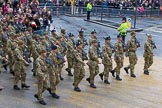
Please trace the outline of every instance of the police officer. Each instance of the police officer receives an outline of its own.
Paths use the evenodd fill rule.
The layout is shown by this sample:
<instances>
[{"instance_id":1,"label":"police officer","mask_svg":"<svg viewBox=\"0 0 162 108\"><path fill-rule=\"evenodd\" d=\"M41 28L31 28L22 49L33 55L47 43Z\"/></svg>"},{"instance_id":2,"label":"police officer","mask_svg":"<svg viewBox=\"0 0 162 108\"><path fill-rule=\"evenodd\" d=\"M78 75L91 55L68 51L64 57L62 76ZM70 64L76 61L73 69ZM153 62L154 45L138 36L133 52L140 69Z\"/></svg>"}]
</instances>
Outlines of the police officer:
<instances>
[{"instance_id":1,"label":"police officer","mask_svg":"<svg viewBox=\"0 0 162 108\"><path fill-rule=\"evenodd\" d=\"M85 69L84 68L85 64L82 58L83 58L82 55L83 57L82 53L83 43L82 43L79 41L77 41L76 46L76 50L73 52L74 56L74 81L73 85L74 87L74 91L81 92L81 90L78 86L79 84L85 76Z\"/></svg>"},{"instance_id":2,"label":"police officer","mask_svg":"<svg viewBox=\"0 0 162 108\"><path fill-rule=\"evenodd\" d=\"M106 84L110 84L109 80L108 82L109 72L113 71L112 70L112 49L110 45L110 40L111 40L110 36L106 36L105 38L104 36L105 41L105 45L102 46L102 63L104 66L104 72L99 74L99 75L101 79L102 81L103 79L103 75L104 77L104 83Z\"/></svg>"},{"instance_id":3,"label":"police officer","mask_svg":"<svg viewBox=\"0 0 162 108\"><path fill-rule=\"evenodd\" d=\"M126 17L123 17L122 20L122 22L119 28L117 29L119 33L120 36L121 34L122 38L123 44L125 44L125 38L127 34L128 27Z\"/></svg>"},{"instance_id":4,"label":"police officer","mask_svg":"<svg viewBox=\"0 0 162 108\"><path fill-rule=\"evenodd\" d=\"M90 87L95 88L96 88L95 83L94 85L94 80L95 76L99 73L99 66L98 65L99 63L97 51L97 45L98 43L95 39L94 41L93 39L92 44L89 49L89 59L87 63L87 64L89 67L90 76L86 79L90 84Z\"/></svg>"}]
</instances>

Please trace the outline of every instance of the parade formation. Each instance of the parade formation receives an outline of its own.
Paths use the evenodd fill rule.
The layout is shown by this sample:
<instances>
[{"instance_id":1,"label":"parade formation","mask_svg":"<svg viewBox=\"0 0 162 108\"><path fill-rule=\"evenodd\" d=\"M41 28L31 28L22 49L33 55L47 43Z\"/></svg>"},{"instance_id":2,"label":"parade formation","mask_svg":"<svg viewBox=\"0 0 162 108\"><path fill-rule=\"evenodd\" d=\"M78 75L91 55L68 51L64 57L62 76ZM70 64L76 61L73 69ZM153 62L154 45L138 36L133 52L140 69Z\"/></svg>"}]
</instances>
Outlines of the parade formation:
<instances>
[{"instance_id":1,"label":"parade formation","mask_svg":"<svg viewBox=\"0 0 162 108\"><path fill-rule=\"evenodd\" d=\"M100 45L97 34L96 30L92 28L92 32L88 35L90 35L89 42L85 38L84 31L82 28L78 31L78 35L77 40L74 40L74 34L69 31L66 31L62 26L58 35L55 28L50 31L50 26L53 22L51 18L50 11L45 9L39 12L40 13L35 13L36 10L31 10L28 8L23 8L25 9L18 12L21 12L17 15L13 15L9 16L7 14L3 16L0 22L0 44L1 48L0 52L0 58L2 62L1 69L3 68L7 71L9 68L9 72L14 76L13 83L13 90L29 89L30 87L26 78L27 74L26 72L26 68L31 62L33 65L33 69L30 71L33 72L33 78L37 79L37 91L34 96L40 104L45 105L47 104L43 98L43 94L46 89L53 98L59 99L60 97L57 93L57 86L61 80L64 80L62 73L64 65L67 61L68 67L64 70L66 70L69 77L73 77L73 82L71 82L76 92L81 92L80 84L84 77L92 89L93 88L96 90L95 79L98 74L104 84L110 84L109 79L109 73L118 81L122 81L120 74L124 61L124 57L129 57L129 65L124 68L126 74L130 74L130 77L136 78L136 73L134 70L138 60L136 53L138 48L140 47L140 43L136 37L136 32L132 30L130 38L126 43L125 38L128 34L127 33L128 28L126 22L126 17L122 18L122 25L116 30L119 32L116 38L116 43L111 43L111 34L106 35L101 38L105 41L103 45ZM143 72L145 75L149 75L149 70L148 70L153 63L153 58L154 54L153 51L156 47L151 34L147 34L147 39L144 45L144 65ZM85 78L85 69L86 64L89 68L89 76ZM102 73L100 70L99 64L103 64L104 70ZM113 57L116 64L116 67L113 67ZM84 49L85 46L89 48L87 53ZM23 21L19 21L22 17ZM19 83L22 83L20 88ZM4 89L1 86L0 90ZM74 72L71 72L73 68ZM38 2L35 0L34 3Z\"/></svg>"}]
</instances>

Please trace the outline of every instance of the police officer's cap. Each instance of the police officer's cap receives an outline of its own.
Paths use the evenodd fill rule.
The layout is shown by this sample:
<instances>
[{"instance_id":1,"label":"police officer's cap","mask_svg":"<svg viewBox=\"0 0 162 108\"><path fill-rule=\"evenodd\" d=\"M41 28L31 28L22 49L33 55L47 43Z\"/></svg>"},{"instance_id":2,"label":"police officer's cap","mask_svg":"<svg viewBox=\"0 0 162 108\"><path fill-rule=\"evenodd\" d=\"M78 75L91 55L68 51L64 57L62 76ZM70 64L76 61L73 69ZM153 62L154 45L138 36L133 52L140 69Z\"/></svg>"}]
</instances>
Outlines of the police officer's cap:
<instances>
[{"instance_id":1,"label":"police officer's cap","mask_svg":"<svg viewBox=\"0 0 162 108\"><path fill-rule=\"evenodd\" d=\"M122 20L126 21L126 17L123 17Z\"/></svg>"},{"instance_id":2,"label":"police officer's cap","mask_svg":"<svg viewBox=\"0 0 162 108\"><path fill-rule=\"evenodd\" d=\"M84 43L82 43L82 42L78 40L76 43L76 46L78 46Z\"/></svg>"},{"instance_id":3,"label":"police officer's cap","mask_svg":"<svg viewBox=\"0 0 162 108\"><path fill-rule=\"evenodd\" d=\"M54 50L58 49L57 48L57 46L56 45L52 45L51 49Z\"/></svg>"},{"instance_id":4,"label":"police officer's cap","mask_svg":"<svg viewBox=\"0 0 162 108\"><path fill-rule=\"evenodd\" d=\"M107 40L111 40L111 37L109 36L105 36L104 39Z\"/></svg>"}]
</instances>

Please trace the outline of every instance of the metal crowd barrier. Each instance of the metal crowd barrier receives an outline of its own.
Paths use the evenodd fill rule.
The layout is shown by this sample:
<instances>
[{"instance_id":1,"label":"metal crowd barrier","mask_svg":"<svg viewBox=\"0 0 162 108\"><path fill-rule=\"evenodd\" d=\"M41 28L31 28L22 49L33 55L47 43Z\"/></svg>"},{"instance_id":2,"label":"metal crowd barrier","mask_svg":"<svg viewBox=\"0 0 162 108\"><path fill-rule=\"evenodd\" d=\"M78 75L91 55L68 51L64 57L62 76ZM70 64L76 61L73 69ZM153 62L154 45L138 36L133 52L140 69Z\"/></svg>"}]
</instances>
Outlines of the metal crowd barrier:
<instances>
[{"instance_id":1,"label":"metal crowd barrier","mask_svg":"<svg viewBox=\"0 0 162 108\"><path fill-rule=\"evenodd\" d=\"M121 9L111 8L97 7L93 7L92 12L92 14L90 15L95 16L102 16L100 15L108 16L112 15L117 16L134 16L134 10L132 9L123 9L119 10ZM46 8L50 9L52 14L57 15L71 14L72 13L71 11L71 7L69 6L57 6L53 4L48 5L47 3ZM137 11L137 17L140 16L159 16L160 14L160 9L145 9L143 13L142 13L139 11ZM74 14L83 15L87 13L86 8L87 7L75 6L74 9ZM40 8L43 8L44 6L45 5L40 5Z\"/></svg>"}]
</instances>

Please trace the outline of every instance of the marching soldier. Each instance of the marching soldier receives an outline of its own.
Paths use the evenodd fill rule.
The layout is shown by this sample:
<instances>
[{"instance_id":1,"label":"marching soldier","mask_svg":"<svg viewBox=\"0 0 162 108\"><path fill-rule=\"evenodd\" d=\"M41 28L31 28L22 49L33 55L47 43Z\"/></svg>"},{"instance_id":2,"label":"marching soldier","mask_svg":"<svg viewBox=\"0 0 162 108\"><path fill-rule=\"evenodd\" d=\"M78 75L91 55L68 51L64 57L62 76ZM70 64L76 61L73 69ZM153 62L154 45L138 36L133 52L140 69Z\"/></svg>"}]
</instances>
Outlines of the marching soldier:
<instances>
[{"instance_id":1,"label":"marching soldier","mask_svg":"<svg viewBox=\"0 0 162 108\"><path fill-rule=\"evenodd\" d=\"M36 59L38 58L39 54L38 49L39 51L38 46L38 42L39 34L38 36L37 34L33 36L33 38L31 48L31 52L33 59L33 67L32 72L33 70L33 76L36 76Z\"/></svg>"},{"instance_id":2,"label":"marching soldier","mask_svg":"<svg viewBox=\"0 0 162 108\"><path fill-rule=\"evenodd\" d=\"M57 46L53 45L51 48L51 51L48 57L49 58L48 69L49 74L50 88L50 93L52 96L53 97L57 99L59 99L59 97L56 93L56 87L59 83L59 80L60 78L57 70L59 62L58 64L58 62L56 52L57 54Z\"/></svg>"},{"instance_id":3,"label":"marching soldier","mask_svg":"<svg viewBox=\"0 0 162 108\"><path fill-rule=\"evenodd\" d=\"M26 65L30 64L23 58L23 54L22 50L24 42L20 40L19 42L18 40L18 46L14 51L13 53L14 57L14 71L15 75L14 82L14 87L12 87L16 90L20 90L20 89L17 84L18 84L19 80L21 80L21 84L22 82L21 87L24 88L28 88L31 86L26 85L26 78L25 65Z\"/></svg>"},{"instance_id":4,"label":"marching soldier","mask_svg":"<svg viewBox=\"0 0 162 108\"><path fill-rule=\"evenodd\" d=\"M153 44L152 43L152 35L148 35L147 40L147 41L144 45L144 54L143 55L145 63L144 64L144 74L149 75L149 73L148 69L153 63L153 49L155 48Z\"/></svg>"},{"instance_id":5,"label":"marching soldier","mask_svg":"<svg viewBox=\"0 0 162 108\"><path fill-rule=\"evenodd\" d=\"M104 77L104 83L106 84L110 84L110 82L108 80L109 76L109 72L113 71L112 70L112 49L110 45L110 40L111 40L110 36L106 36L108 37L105 37L105 45L102 46L102 63L104 66L104 72L99 74L99 75L101 79L102 81L103 79L103 75Z\"/></svg>"},{"instance_id":6,"label":"marching soldier","mask_svg":"<svg viewBox=\"0 0 162 108\"><path fill-rule=\"evenodd\" d=\"M73 66L73 59L74 55L72 54L74 54L75 44L74 39L74 35L70 33L69 35L69 39L67 45L68 48L66 58L67 56L68 68L66 68L66 72L67 71L69 76L73 76L72 72L71 71L71 70Z\"/></svg>"},{"instance_id":7,"label":"marching soldier","mask_svg":"<svg viewBox=\"0 0 162 108\"><path fill-rule=\"evenodd\" d=\"M89 59L87 64L89 67L90 74L89 78L85 79L90 83L90 87L95 88L96 88L95 83L94 85L94 80L95 76L99 73L99 66L98 65L99 63L97 51L97 45L98 43L95 39L94 41L93 39L92 44L89 49Z\"/></svg>"},{"instance_id":8,"label":"marching soldier","mask_svg":"<svg viewBox=\"0 0 162 108\"><path fill-rule=\"evenodd\" d=\"M37 78L38 84L37 82L38 86L38 90L37 94L34 95L34 97L38 100L40 104L45 105L46 105L46 103L43 98L42 95L42 94L45 90L49 89L48 86L48 71L46 61L45 62L46 56L46 51L45 49L41 49L39 53L40 53L40 55L36 60L36 68Z\"/></svg>"},{"instance_id":9,"label":"marching soldier","mask_svg":"<svg viewBox=\"0 0 162 108\"><path fill-rule=\"evenodd\" d=\"M65 55L64 49L61 43L63 40L62 36L58 36L57 39L58 53L63 56ZM60 76L60 80L64 80L64 79L61 74L62 69L64 65L64 61L63 61L60 59L59 58L60 63L61 61L63 62L59 64L61 65L58 65L58 72Z\"/></svg>"},{"instance_id":10,"label":"marching soldier","mask_svg":"<svg viewBox=\"0 0 162 108\"><path fill-rule=\"evenodd\" d=\"M52 44L56 44L57 39L58 35L56 34L56 30L54 28L51 32L51 39L50 37Z\"/></svg>"},{"instance_id":11,"label":"marching soldier","mask_svg":"<svg viewBox=\"0 0 162 108\"><path fill-rule=\"evenodd\" d=\"M131 63L126 67L124 69L128 75L129 72L128 71L130 68L130 76L135 78L137 76L134 74L134 70L136 63L137 65L137 61L138 59L136 54L137 48L140 46L137 46L136 39L136 34L133 30L133 32L131 32L131 37L129 41L128 39L127 46L126 58L128 55L129 59L129 63Z\"/></svg>"},{"instance_id":12,"label":"marching soldier","mask_svg":"<svg viewBox=\"0 0 162 108\"><path fill-rule=\"evenodd\" d=\"M84 68L85 64L82 58L83 58L82 55L83 57L82 53L83 43L82 44L79 40L76 44L76 48L77 46L76 50L74 50L73 54L74 52L74 80L73 87L74 85L74 90L78 92L81 92L81 90L78 86L81 81L85 76L85 69Z\"/></svg>"},{"instance_id":13,"label":"marching soldier","mask_svg":"<svg viewBox=\"0 0 162 108\"><path fill-rule=\"evenodd\" d=\"M89 40L89 44L91 47L92 43L92 42L94 39L98 41L96 35L96 31L92 31L91 34L91 36Z\"/></svg>"},{"instance_id":14,"label":"marching soldier","mask_svg":"<svg viewBox=\"0 0 162 108\"><path fill-rule=\"evenodd\" d=\"M115 71L116 73L116 80L121 81L122 80L119 75L120 75L120 70L123 66L123 59L124 61L123 53L124 53L122 41L122 36L120 35L117 36L118 40L117 38L117 43L115 43L115 49L116 51L115 52L114 59L116 63L116 66L114 70L112 70L112 75Z\"/></svg>"}]
</instances>

